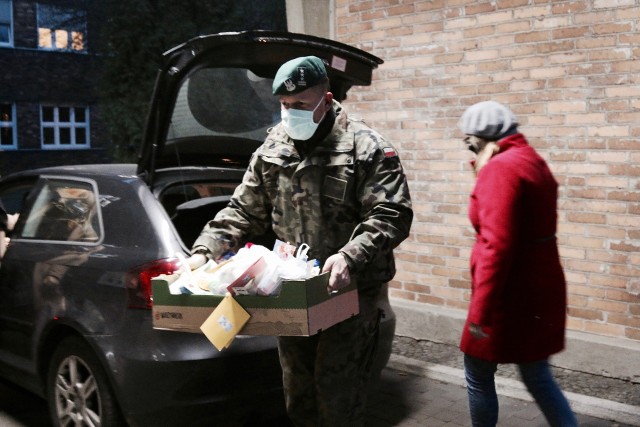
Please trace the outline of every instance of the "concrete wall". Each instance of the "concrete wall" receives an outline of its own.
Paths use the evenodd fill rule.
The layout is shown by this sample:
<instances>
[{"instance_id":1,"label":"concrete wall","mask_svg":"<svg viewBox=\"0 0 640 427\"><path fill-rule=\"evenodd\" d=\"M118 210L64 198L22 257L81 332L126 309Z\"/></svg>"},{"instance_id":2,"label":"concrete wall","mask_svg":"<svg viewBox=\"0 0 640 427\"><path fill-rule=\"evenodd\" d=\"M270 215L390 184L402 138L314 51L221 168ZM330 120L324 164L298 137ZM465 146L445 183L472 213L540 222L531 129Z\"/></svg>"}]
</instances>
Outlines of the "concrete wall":
<instances>
[{"instance_id":1,"label":"concrete wall","mask_svg":"<svg viewBox=\"0 0 640 427\"><path fill-rule=\"evenodd\" d=\"M567 331L566 346L564 351L552 357L551 363L556 366L577 371L610 377L624 379L640 383L640 372L637 367L640 359L640 343L634 341L608 337L574 331ZM392 305L398 319L396 335L454 345L458 345L466 313L461 310L448 309L431 305L427 305L401 299L393 298Z\"/></svg>"},{"instance_id":2,"label":"concrete wall","mask_svg":"<svg viewBox=\"0 0 640 427\"><path fill-rule=\"evenodd\" d=\"M328 38L334 38L334 14L333 0L286 0L288 30L292 32L313 35Z\"/></svg>"}]
</instances>

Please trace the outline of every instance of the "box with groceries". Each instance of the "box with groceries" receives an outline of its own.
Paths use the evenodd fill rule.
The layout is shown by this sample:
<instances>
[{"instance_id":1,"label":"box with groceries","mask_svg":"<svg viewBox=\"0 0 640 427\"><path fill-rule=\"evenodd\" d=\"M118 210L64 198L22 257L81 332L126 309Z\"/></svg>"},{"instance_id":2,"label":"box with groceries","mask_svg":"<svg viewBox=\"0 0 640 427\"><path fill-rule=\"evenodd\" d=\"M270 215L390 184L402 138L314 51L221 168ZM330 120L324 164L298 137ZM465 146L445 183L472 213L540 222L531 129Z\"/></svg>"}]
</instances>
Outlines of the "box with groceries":
<instances>
[{"instance_id":1,"label":"box with groceries","mask_svg":"<svg viewBox=\"0 0 640 427\"><path fill-rule=\"evenodd\" d=\"M299 250L287 258L282 252L282 242L277 242L273 250L254 245L223 262L211 262L196 270L152 279L153 305L153 328L192 332L206 332L202 327L212 316L214 310L231 298L247 318L234 334L247 335L297 336L311 336L359 313L357 290L354 284L333 292L328 291L329 273L320 274L317 262L307 260L304 252ZM233 313L216 317L217 326L223 329L234 323Z\"/></svg>"}]
</instances>

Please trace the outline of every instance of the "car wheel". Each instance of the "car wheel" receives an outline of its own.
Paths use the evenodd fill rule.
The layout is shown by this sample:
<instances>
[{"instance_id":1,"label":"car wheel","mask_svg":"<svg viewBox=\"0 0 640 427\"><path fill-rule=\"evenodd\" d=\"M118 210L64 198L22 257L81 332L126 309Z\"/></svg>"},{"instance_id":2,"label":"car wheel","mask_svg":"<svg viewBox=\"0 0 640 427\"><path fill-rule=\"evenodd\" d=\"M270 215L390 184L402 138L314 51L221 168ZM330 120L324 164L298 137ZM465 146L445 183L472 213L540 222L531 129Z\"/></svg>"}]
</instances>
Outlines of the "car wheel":
<instances>
[{"instance_id":1,"label":"car wheel","mask_svg":"<svg viewBox=\"0 0 640 427\"><path fill-rule=\"evenodd\" d=\"M118 406L105 374L97 358L87 343L76 337L68 337L63 340L55 351L51 360L47 376L47 398L50 416L55 427L76 426L91 426L112 427L124 425L119 412Z\"/></svg>"}]
</instances>

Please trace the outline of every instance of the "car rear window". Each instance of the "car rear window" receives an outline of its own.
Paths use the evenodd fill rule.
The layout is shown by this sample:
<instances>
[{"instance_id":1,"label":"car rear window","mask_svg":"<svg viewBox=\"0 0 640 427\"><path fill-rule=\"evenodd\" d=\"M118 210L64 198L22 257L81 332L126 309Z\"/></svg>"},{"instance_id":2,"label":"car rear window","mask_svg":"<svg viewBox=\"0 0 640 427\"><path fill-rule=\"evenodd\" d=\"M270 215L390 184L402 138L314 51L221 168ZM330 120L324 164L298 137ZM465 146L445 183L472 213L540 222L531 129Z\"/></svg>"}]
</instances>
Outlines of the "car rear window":
<instances>
[{"instance_id":1,"label":"car rear window","mask_svg":"<svg viewBox=\"0 0 640 427\"><path fill-rule=\"evenodd\" d=\"M179 91L168 134L168 140L208 136L230 137L264 141L268 129L280 120L280 106L277 98L271 94L272 78L262 78L245 68L205 68L194 72L183 84Z\"/></svg>"}]
</instances>

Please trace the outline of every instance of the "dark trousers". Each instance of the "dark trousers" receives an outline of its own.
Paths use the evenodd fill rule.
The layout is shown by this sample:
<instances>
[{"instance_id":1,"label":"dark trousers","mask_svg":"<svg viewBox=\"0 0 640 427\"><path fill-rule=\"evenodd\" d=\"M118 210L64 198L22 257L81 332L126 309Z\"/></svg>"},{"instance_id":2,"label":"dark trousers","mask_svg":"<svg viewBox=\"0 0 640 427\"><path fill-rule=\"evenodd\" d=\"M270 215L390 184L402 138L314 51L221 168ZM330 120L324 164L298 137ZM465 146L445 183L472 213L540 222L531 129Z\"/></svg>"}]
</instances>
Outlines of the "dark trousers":
<instances>
[{"instance_id":1,"label":"dark trousers","mask_svg":"<svg viewBox=\"0 0 640 427\"><path fill-rule=\"evenodd\" d=\"M366 403L367 385L371 376L371 363L378 335L379 315L378 309L364 308L361 303L361 313L311 337L279 337L278 341L281 366L283 370L283 380L287 410L290 419L295 426L332 427L346 426L355 427L364 425Z\"/></svg>"}]
</instances>

